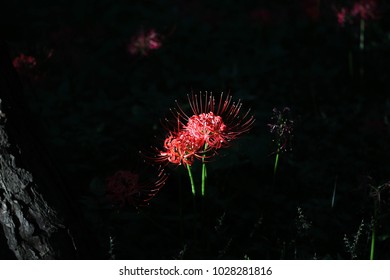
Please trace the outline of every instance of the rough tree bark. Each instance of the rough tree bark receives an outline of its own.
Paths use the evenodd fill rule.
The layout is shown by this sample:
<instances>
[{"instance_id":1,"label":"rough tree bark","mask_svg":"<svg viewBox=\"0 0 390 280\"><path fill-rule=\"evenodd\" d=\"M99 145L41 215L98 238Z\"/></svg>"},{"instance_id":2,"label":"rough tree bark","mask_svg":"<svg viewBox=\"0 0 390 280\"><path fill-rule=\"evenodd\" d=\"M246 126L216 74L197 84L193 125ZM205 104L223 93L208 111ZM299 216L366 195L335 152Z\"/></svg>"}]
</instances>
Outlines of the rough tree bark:
<instances>
[{"instance_id":1,"label":"rough tree bark","mask_svg":"<svg viewBox=\"0 0 390 280\"><path fill-rule=\"evenodd\" d=\"M39 141L39 131L24 103L22 86L15 71L12 66L5 43L0 40L0 165L0 221L6 241L10 250L17 259L79 259L100 258L92 248L97 248L80 218L80 212L68 193L63 181Z\"/></svg>"}]
</instances>

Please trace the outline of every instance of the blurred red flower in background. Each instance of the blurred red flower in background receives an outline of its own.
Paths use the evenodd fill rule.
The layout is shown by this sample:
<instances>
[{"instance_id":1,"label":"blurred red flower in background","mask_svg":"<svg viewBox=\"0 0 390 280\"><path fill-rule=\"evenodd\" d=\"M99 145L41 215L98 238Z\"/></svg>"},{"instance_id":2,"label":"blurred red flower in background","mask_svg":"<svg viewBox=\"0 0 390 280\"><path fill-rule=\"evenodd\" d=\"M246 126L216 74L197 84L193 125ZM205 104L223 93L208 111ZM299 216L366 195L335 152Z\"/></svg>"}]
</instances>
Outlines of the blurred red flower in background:
<instances>
[{"instance_id":1,"label":"blurred red flower in background","mask_svg":"<svg viewBox=\"0 0 390 280\"><path fill-rule=\"evenodd\" d=\"M163 171L159 171L158 175L156 180L149 183L144 183L140 182L140 175L134 172L125 170L119 170L114 175L107 178L107 183L106 187L107 195L110 201L115 204L122 207L128 205L138 207L147 205L150 200L155 196L160 189L165 183L167 176Z\"/></svg>"},{"instance_id":2,"label":"blurred red flower in background","mask_svg":"<svg viewBox=\"0 0 390 280\"><path fill-rule=\"evenodd\" d=\"M370 19L374 19L378 18L378 13L377 4L376 0L361 0L356 2L355 2L352 8L353 9L349 9L345 7L344 7L338 10L336 8L336 14L339 25L342 26L348 21L352 22L353 18L357 18L365 20Z\"/></svg>"},{"instance_id":3,"label":"blurred red flower in background","mask_svg":"<svg viewBox=\"0 0 390 280\"><path fill-rule=\"evenodd\" d=\"M25 72L30 70L36 67L37 63L36 58L32 56L24 55L26 54L21 53L21 54L13 59L13 65L15 69L19 72Z\"/></svg>"},{"instance_id":4,"label":"blurred red flower in background","mask_svg":"<svg viewBox=\"0 0 390 280\"><path fill-rule=\"evenodd\" d=\"M151 51L159 49L162 45L162 43L161 36L153 29L152 29L147 32L141 31L140 31L138 35L132 37L131 41L128 45L127 48L130 54L135 55L139 54L144 56L148 55Z\"/></svg>"},{"instance_id":5,"label":"blurred red flower in background","mask_svg":"<svg viewBox=\"0 0 390 280\"><path fill-rule=\"evenodd\" d=\"M376 18L376 11L377 5L376 0L361 0L357 2L356 1L351 11L351 15L355 17L355 16L359 16L363 19L367 19L371 18L372 19Z\"/></svg>"},{"instance_id":6,"label":"blurred red flower in background","mask_svg":"<svg viewBox=\"0 0 390 280\"><path fill-rule=\"evenodd\" d=\"M271 13L268 9L264 8L258 8L253 10L249 13L249 17L253 22L257 22L261 24L266 25L272 22L272 17Z\"/></svg>"},{"instance_id":7,"label":"blurred red flower in background","mask_svg":"<svg viewBox=\"0 0 390 280\"><path fill-rule=\"evenodd\" d=\"M305 13L311 20L315 21L319 19L320 15L320 0L301 0L301 4L303 7Z\"/></svg>"},{"instance_id":8,"label":"blurred red flower in background","mask_svg":"<svg viewBox=\"0 0 390 280\"><path fill-rule=\"evenodd\" d=\"M341 8L340 10L336 12L337 16L338 23L340 26L344 26L344 25L347 20L348 15L348 11L347 8Z\"/></svg>"}]
</instances>

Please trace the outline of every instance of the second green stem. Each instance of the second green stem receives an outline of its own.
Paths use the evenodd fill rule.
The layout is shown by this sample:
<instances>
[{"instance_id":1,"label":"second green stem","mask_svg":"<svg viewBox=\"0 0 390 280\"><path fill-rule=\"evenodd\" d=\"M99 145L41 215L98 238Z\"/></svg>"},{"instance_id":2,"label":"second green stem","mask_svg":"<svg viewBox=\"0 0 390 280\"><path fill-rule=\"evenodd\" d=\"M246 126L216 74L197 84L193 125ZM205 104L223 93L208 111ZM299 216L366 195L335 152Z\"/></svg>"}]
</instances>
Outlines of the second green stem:
<instances>
[{"instance_id":1,"label":"second green stem","mask_svg":"<svg viewBox=\"0 0 390 280\"><path fill-rule=\"evenodd\" d=\"M207 178L207 172L205 160L205 156L203 156L202 159L202 174L201 191L201 192L203 198L205 194L205 186ZM204 147L204 152L206 152L208 146L207 143L206 143Z\"/></svg>"},{"instance_id":2,"label":"second green stem","mask_svg":"<svg viewBox=\"0 0 390 280\"><path fill-rule=\"evenodd\" d=\"M190 180L191 184L192 192L193 197L195 197L195 186L192 174L191 167L189 164L186 164L188 173L189 175Z\"/></svg>"}]
</instances>

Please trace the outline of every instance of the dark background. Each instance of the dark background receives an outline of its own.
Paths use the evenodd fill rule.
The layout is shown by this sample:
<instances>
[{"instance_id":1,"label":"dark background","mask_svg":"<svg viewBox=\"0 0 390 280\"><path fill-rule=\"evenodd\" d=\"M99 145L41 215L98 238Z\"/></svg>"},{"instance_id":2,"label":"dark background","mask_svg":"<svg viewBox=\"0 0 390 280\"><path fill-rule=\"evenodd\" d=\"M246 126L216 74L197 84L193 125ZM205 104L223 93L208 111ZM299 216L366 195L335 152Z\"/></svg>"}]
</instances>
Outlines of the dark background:
<instances>
[{"instance_id":1,"label":"dark background","mask_svg":"<svg viewBox=\"0 0 390 280\"><path fill-rule=\"evenodd\" d=\"M80 214L99 240L101 252L109 258L128 259L244 259L332 259L369 258L371 231L376 198L370 197L370 191L390 181L390 97L389 93L390 55L389 6L383 1L377 1L376 18L366 20L364 52L359 50L359 22L355 20L339 26L335 10L344 7L352 7L354 1L183 1L92 1L9 1L1 19L2 33L10 48L12 58L22 53L37 58L37 66L20 74L31 110L39 120L43 139L75 200L79 202L83 210ZM242 99L245 108L251 108L256 120L254 128L223 151L208 165L208 193L203 220L194 219L189 181L183 167L167 167L168 182L146 208L115 207L108 201L105 190L107 178L119 170L130 170L148 177L148 170L138 152L156 143L161 146L164 134L160 120L167 116L177 100L187 109L186 94L199 91L230 92L235 100ZM282 154L275 180L273 174L274 148L268 125L274 107L281 108L290 107L294 126L294 136L291 140L292 151ZM384 187L378 204L376 258L387 259L390 251L389 190ZM131 38L143 30L153 29L161 35L162 47L144 56L131 54L126 50ZM345 237L352 244L360 226L358 241L352 249L347 247ZM200 179L198 166L193 173Z\"/></svg>"}]
</instances>

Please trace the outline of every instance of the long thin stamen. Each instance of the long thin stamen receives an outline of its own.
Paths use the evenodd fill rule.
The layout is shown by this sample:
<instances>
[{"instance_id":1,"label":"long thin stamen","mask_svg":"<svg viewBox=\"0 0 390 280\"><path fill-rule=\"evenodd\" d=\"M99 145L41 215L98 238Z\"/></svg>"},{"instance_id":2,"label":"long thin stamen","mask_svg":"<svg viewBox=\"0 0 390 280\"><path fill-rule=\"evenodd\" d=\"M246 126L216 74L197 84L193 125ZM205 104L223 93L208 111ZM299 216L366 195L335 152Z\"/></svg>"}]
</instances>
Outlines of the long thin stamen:
<instances>
[{"instance_id":1,"label":"long thin stamen","mask_svg":"<svg viewBox=\"0 0 390 280\"><path fill-rule=\"evenodd\" d=\"M191 110L193 111L191 112L195 112L196 110L194 107L194 99L193 101L194 95L191 95L191 99L189 94L188 96L187 94L187 96Z\"/></svg>"},{"instance_id":2,"label":"long thin stamen","mask_svg":"<svg viewBox=\"0 0 390 280\"><path fill-rule=\"evenodd\" d=\"M199 113L203 113L204 112L203 109L202 94L203 93L200 93L199 98L200 109ZM206 98L207 96L207 90L206 92Z\"/></svg>"},{"instance_id":3,"label":"long thin stamen","mask_svg":"<svg viewBox=\"0 0 390 280\"><path fill-rule=\"evenodd\" d=\"M219 115L221 110L221 108L223 97L223 91L220 96L218 107L216 114Z\"/></svg>"}]
</instances>

